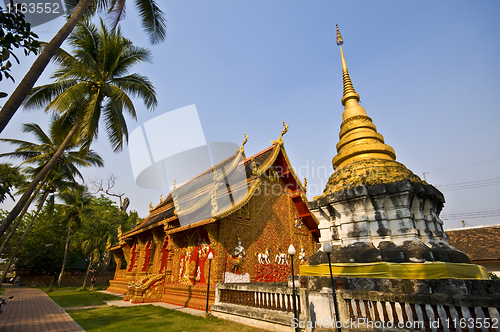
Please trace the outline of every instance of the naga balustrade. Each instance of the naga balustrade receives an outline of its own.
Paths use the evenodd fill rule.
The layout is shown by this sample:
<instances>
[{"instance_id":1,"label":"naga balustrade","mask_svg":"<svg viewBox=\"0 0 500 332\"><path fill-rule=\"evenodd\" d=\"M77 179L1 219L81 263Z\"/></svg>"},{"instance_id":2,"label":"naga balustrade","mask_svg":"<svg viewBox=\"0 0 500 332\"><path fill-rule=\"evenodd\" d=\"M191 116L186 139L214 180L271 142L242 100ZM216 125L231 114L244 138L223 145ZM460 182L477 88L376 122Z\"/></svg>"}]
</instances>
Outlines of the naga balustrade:
<instances>
[{"instance_id":1,"label":"naga balustrade","mask_svg":"<svg viewBox=\"0 0 500 332\"><path fill-rule=\"evenodd\" d=\"M210 307L212 314L220 318L232 320L255 327L276 331L289 331L291 322L294 318L293 307L293 291L291 286L286 282L271 282L267 283L221 283L217 284L215 294L215 303ZM303 320L307 315L307 303L303 302L308 298L305 290L299 288L295 296L298 314Z\"/></svg>"},{"instance_id":2,"label":"naga balustrade","mask_svg":"<svg viewBox=\"0 0 500 332\"><path fill-rule=\"evenodd\" d=\"M265 291L262 290L262 285L259 290L244 290L224 289L220 289L220 303L224 303L240 305L251 307L288 312L293 312L293 295L290 289L274 289L271 287ZM298 312L301 312L300 301L300 295L296 295L297 307Z\"/></svg>"},{"instance_id":3,"label":"naga balustrade","mask_svg":"<svg viewBox=\"0 0 500 332\"><path fill-rule=\"evenodd\" d=\"M379 328L383 325L385 330L410 329L418 331L480 331L487 332L500 331L500 315L499 310L491 298L483 297L474 297L459 295L431 294L411 294L352 291L338 290L340 309L340 321L345 322L359 322L358 328Z\"/></svg>"}]
</instances>

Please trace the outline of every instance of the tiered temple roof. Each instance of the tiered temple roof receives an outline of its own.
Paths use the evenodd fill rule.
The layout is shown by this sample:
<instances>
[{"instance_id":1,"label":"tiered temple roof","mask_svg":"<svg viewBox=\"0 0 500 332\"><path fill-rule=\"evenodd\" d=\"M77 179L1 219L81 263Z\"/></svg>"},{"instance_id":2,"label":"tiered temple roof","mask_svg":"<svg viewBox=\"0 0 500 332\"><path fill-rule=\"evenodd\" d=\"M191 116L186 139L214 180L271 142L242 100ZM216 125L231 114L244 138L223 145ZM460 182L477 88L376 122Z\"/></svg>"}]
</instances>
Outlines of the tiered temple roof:
<instances>
[{"instance_id":1,"label":"tiered temple roof","mask_svg":"<svg viewBox=\"0 0 500 332\"><path fill-rule=\"evenodd\" d=\"M305 195L306 189L293 170L285 150L282 137L286 130L286 126L279 139L266 149L248 158L245 158L243 144L238 152L185 183L175 187L164 200L154 207L150 206L150 213L146 219L134 229L123 234L120 238L120 243L136 235L156 227L163 226L167 235L214 222L231 214L243 207L260 188L261 175L268 174L271 168L285 183L284 189L291 198L303 223L312 231L315 238L319 238L318 222L308 209L308 201ZM120 247L115 245L111 250Z\"/></svg>"}]
</instances>

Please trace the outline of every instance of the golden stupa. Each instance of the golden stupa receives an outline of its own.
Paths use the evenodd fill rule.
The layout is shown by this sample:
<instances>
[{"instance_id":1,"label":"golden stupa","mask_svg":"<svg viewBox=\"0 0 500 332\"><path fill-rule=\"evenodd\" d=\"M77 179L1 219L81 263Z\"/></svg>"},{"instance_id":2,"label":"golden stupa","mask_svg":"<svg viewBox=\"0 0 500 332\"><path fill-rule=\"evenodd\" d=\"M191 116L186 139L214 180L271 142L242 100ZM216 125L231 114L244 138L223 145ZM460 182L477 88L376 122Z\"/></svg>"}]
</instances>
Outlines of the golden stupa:
<instances>
[{"instance_id":1,"label":"golden stupa","mask_svg":"<svg viewBox=\"0 0 500 332\"><path fill-rule=\"evenodd\" d=\"M348 72L342 48L343 41L337 25L337 44L340 48L341 53L343 76L343 96L341 100L344 110L342 117L343 121L340 128L339 141L336 146L337 154L332 161L335 172L331 175L322 196L335 192L360 185L373 185L383 183L389 183L407 179L413 182L424 182L402 164L396 161L395 150L384 142L384 137L377 131L375 126L363 107L359 105L360 97L354 88Z\"/></svg>"}]
</instances>

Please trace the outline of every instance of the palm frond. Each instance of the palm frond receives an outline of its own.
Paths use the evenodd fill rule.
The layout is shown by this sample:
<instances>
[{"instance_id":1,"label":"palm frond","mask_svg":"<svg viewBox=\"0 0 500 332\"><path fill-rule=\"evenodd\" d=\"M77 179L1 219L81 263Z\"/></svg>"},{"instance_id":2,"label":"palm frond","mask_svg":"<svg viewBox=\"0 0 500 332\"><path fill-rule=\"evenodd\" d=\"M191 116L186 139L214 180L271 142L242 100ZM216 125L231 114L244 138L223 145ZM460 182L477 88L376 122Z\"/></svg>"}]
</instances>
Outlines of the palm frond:
<instances>
[{"instance_id":1,"label":"palm frond","mask_svg":"<svg viewBox=\"0 0 500 332\"><path fill-rule=\"evenodd\" d=\"M74 56L67 52L63 49L59 48L55 53L51 59L52 62L57 65L71 68L72 64L73 66L77 61Z\"/></svg>"},{"instance_id":2,"label":"palm frond","mask_svg":"<svg viewBox=\"0 0 500 332\"><path fill-rule=\"evenodd\" d=\"M64 91L78 83L78 80L69 79L68 80L55 82L50 84L39 86L32 89L26 99L24 100L23 105L26 109L35 108L43 108L53 100L57 96L64 92Z\"/></svg>"},{"instance_id":3,"label":"palm frond","mask_svg":"<svg viewBox=\"0 0 500 332\"><path fill-rule=\"evenodd\" d=\"M69 110L82 107L86 102L87 96L92 93L92 87L90 83L84 82L80 82L76 84L69 87L62 92L53 99L46 107L46 111L52 110L58 113L63 113Z\"/></svg>"},{"instance_id":4,"label":"palm frond","mask_svg":"<svg viewBox=\"0 0 500 332\"><path fill-rule=\"evenodd\" d=\"M136 119L136 114L135 107L132 101L125 91L116 86L110 84L110 85L105 86L104 91L106 95L111 101L120 105L120 107L129 113L129 115Z\"/></svg>"},{"instance_id":5,"label":"palm frond","mask_svg":"<svg viewBox=\"0 0 500 332\"><path fill-rule=\"evenodd\" d=\"M89 54L95 59L97 59L97 55L99 51L100 45L100 39L99 32L97 28L92 22L88 20L84 20L78 24L71 34L68 38L69 43L76 50L87 52Z\"/></svg>"},{"instance_id":6,"label":"palm frond","mask_svg":"<svg viewBox=\"0 0 500 332\"><path fill-rule=\"evenodd\" d=\"M104 108L104 113L106 129L111 146L114 152L122 151L124 144L124 142L128 142L128 131L126 122L123 116L122 105L114 99L110 99L106 104Z\"/></svg>"},{"instance_id":7,"label":"palm frond","mask_svg":"<svg viewBox=\"0 0 500 332\"><path fill-rule=\"evenodd\" d=\"M87 102L86 106L82 113L83 117L82 125L79 139L81 143L81 146L84 151L88 151L92 142L97 138L98 134L98 127L101 114L101 105L103 98L102 91L98 91L98 92L91 95Z\"/></svg>"},{"instance_id":8,"label":"palm frond","mask_svg":"<svg viewBox=\"0 0 500 332\"><path fill-rule=\"evenodd\" d=\"M116 30L118 24L121 20L125 18L126 8L126 0L112 0L111 3L110 8L108 11L108 18L111 24L112 33Z\"/></svg>"},{"instance_id":9,"label":"palm frond","mask_svg":"<svg viewBox=\"0 0 500 332\"><path fill-rule=\"evenodd\" d=\"M143 62L147 62L152 63L153 56L151 51L145 48L137 47L130 45L124 49L120 57L118 62L117 62L113 71L113 77L119 77L128 73L131 67L136 64Z\"/></svg>"},{"instance_id":10,"label":"palm frond","mask_svg":"<svg viewBox=\"0 0 500 332\"><path fill-rule=\"evenodd\" d=\"M107 1L105 0L95 0L90 3L84 15L83 19L89 19L93 16L98 12L103 10L103 9L107 8ZM66 13L68 16L72 14L78 5L79 1L80 0L64 0L66 11Z\"/></svg>"},{"instance_id":11,"label":"palm frond","mask_svg":"<svg viewBox=\"0 0 500 332\"><path fill-rule=\"evenodd\" d=\"M50 137L46 134L45 133L38 124L34 123L30 123L26 124L23 124L22 128L22 132L25 133L30 133L36 136L34 137L43 144L46 144L51 145L52 141Z\"/></svg>"},{"instance_id":12,"label":"palm frond","mask_svg":"<svg viewBox=\"0 0 500 332\"><path fill-rule=\"evenodd\" d=\"M139 15L142 20L142 24L143 28L149 36L150 41L153 45L162 41L163 41L166 35L166 20L164 14L158 6L155 0L136 0L135 3L139 11Z\"/></svg>"},{"instance_id":13,"label":"palm frond","mask_svg":"<svg viewBox=\"0 0 500 332\"><path fill-rule=\"evenodd\" d=\"M151 110L157 105L156 91L155 93L154 87L147 77L137 74L131 74L126 76L118 78L114 78L112 81L113 84L119 87L132 96L141 98L148 109Z\"/></svg>"},{"instance_id":14,"label":"palm frond","mask_svg":"<svg viewBox=\"0 0 500 332\"><path fill-rule=\"evenodd\" d=\"M19 151L28 151L33 149L38 145L36 144L31 142L15 139L0 138L0 141L9 143L18 146ZM5 154L0 154L0 156L2 156L10 154L11 153L3 153Z\"/></svg>"}]
</instances>

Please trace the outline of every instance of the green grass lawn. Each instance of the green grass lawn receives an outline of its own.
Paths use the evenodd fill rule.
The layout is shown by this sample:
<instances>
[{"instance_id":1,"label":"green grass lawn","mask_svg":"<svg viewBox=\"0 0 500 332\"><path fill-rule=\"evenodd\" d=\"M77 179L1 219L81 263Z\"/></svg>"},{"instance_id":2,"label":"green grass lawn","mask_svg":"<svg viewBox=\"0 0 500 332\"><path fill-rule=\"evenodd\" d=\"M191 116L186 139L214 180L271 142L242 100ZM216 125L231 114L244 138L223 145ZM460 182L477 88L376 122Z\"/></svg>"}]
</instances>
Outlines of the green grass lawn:
<instances>
[{"instance_id":1,"label":"green grass lawn","mask_svg":"<svg viewBox=\"0 0 500 332\"><path fill-rule=\"evenodd\" d=\"M87 310L73 310L68 312L73 319L87 332L114 332L118 331L123 332L149 331L190 332L221 332L236 331L241 332L264 331L262 330L213 317L207 318L200 317L177 311L151 305L146 306L124 307L111 306L111 307Z\"/></svg>"},{"instance_id":2,"label":"green grass lawn","mask_svg":"<svg viewBox=\"0 0 500 332\"><path fill-rule=\"evenodd\" d=\"M123 299L119 297L94 291L75 291L67 290L63 291L58 291L46 292L49 297L61 307L69 307L88 306L101 305L105 304L104 301L117 300Z\"/></svg>"}]
</instances>

